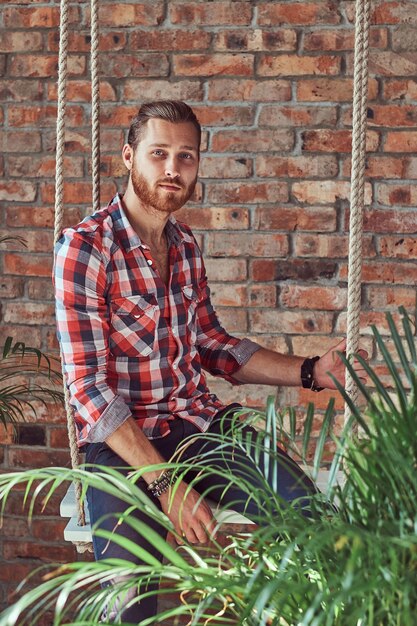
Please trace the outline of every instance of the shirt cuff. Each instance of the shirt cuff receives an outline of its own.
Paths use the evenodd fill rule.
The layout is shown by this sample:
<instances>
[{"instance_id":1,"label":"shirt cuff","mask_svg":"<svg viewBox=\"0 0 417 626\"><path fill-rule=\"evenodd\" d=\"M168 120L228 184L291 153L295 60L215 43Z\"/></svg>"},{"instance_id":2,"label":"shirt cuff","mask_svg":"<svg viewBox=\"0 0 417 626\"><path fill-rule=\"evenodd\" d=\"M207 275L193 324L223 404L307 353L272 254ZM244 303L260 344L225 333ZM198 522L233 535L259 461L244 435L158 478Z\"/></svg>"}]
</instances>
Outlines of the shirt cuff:
<instances>
[{"instance_id":1,"label":"shirt cuff","mask_svg":"<svg viewBox=\"0 0 417 626\"><path fill-rule=\"evenodd\" d=\"M100 418L90 430L86 438L82 443L92 443L103 442L131 416L131 412L125 402L120 397L116 396L105 409Z\"/></svg>"},{"instance_id":2,"label":"shirt cuff","mask_svg":"<svg viewBox=\"0 0 417 626\"><path fill-rule=\"evenodd\" d=\"M237 344L230 349L229 352L235 359L240 367L246 364L254 353L260 349L262 349L260 345L246 338L244 338Z\"/></svg>"}]
</instances>

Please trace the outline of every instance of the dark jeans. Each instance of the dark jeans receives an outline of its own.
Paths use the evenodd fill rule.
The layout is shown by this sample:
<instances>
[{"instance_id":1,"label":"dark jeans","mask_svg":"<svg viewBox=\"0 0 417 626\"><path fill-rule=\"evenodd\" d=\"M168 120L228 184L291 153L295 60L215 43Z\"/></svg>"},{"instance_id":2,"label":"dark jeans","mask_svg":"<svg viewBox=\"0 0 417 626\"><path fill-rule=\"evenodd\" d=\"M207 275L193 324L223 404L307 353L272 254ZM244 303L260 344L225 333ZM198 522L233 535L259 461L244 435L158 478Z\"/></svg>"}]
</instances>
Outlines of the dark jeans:
<instances>
[{"instance_id":1,"label":"dark jeans","mask_svg":"<svg viewBox=\"0 0 417 626\"><path fill-rule=\"evenodd\" d=\"M209 436L192 437L179 458L184 461L195 459L200 466L205 463L213 470L219 468L219 473L212 473L192 485L201 493L208 493L211 499L244 514L258 523L262 513L257 500L249 497L248 493L264 492L265 480L271 484L274 476L265 476L264 458L262 453L256 460L249 449L249 454L238 445L233 445L233 436L230 432L233 422L232 411L240 409L240 405L232 405L217 414L208 431ZM315 486L293 460L282 450L277 450L279 461L277 492L281 499L288 502L298 498L301 504L303 499L316 492ZM123 501L96 489L89 488L87 494L91 522L92 526L105 515L99 526L109 531L113 530L119 517L127 507ZM171 431L168 436L151 442L166 460L170 460L184 440L199 433L194 425L183 419L170 421ZM119 615L114 611L106 618L110 621L118 619L137 624L143 619L155 615L157 610L157 595L153 595L124 609L119 607ZM123 468L125 462L104 443L87 445L86 462L100 465ZM94 551L96 560L114 557L136 562L131 553L113 542L93 536ZM116 531L143 548L160 560L162 556L145 538L123 522ZM166 538L166 530L141 510L136 510L133 515ZM241 441L254 442L258 434L250 425L238 426ZM230 476L244 479L252 488L244 491L230 481ZM230 446L219 447L215 436L230 433ZM137 596L133 588L130 595L122 600L123 607ZM146 482L142 479L136 484L146 490ZM188 483L194 476L191 471L187 476ZM127 468L119 470L126 474L130 472ZM220 475L223 470L227 470L227 476ZM154 497L155 504L160 507L158 499Z\"/></svg>"}]
</instances>

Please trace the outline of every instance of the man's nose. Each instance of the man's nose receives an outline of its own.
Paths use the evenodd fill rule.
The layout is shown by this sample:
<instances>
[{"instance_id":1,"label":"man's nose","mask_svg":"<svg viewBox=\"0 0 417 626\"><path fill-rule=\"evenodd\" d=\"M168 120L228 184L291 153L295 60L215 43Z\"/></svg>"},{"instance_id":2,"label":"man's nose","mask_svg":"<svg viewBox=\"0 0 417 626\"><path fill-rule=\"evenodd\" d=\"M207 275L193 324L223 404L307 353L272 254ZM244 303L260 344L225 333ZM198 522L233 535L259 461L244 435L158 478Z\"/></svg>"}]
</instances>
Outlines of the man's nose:
<instances>
[{"instance_id":1,"label":"man's nose","mask_svg":"<svg viewBox=\"0 0 417 626\"><path fill-rule=\"evenodd\" d=\"M180 173L179 172L178 164L175 158L171 157L166 160L165 167L165 174L167 177L174 178L179 177Z\"/></svg>"}]
</instances>

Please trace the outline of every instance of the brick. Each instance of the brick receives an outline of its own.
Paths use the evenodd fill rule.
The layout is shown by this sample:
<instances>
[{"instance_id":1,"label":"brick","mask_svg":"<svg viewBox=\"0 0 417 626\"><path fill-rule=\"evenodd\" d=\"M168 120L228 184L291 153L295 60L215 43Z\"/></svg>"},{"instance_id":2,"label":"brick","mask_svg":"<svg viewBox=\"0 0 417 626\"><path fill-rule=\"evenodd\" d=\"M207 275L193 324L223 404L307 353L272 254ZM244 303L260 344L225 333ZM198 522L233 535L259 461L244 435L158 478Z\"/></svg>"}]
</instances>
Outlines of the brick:
<instances>
[{"instance_id":1,"label":"brick","mask_svg":"<svg viewBox=\"0 0 417 626\"><path fill-rule=\"evenodd\" d=\"M54 208L42 206L33 207L21 206L11 206L6 208L6 222L8 226L24 228L29 227L54 228ZM77 208L65 208L64 223L67 226L77 224L81 219L81 211Z\"/></svg>"},{"instance_id":2,"label":"brick","mask_svg":"<svg viewBox=\"0 0 417 626\"><path fill-rule=\"evenodd\" d=\"M21 325L17 327L13 325L5 325L2 320L1 326L2 332L3 337L12 336L15 341L22 341L28 345L39 347L41 346L41 332L39 328L38 329L28 325L27 326Z\"/></svg>"},{"instance_id":3,"label":"brick","mask_svg":"<svg viewBox=\"0 0 417 626\"><path fill-rule=\"evenodd\" d=\"M18 321L23 324L32 325L45 324L54 325L54 306L51 304L45 304L29 302L8 302L3 307L3 319L6 323L10 323ZM51 263L46 264L44 259L43 261L44 265L49 265L49 274L51 271ZM36 258L32 265L32 267L36 262ZM6 268L9 265L5 262ZM37 274L41 274L40 270ZM31 269L33 272L33 267Z\"/></svg>"},{"instance_id":4,"label":"brick","mask_svg":"<svg viewBox=\"0 0 417 626\"><path fill-rule=\"evenodd\" d=\"M247 208L229 207L202 207L194 208L186 206L176 213L176 219L184 222L189 225L192 229L215 230L233 229L234 230L244 230L249 228L249 211Z\"/></svg>"},{"instance_id":5,"label":"brick","mask_svg":"<svg viewBox=\"0 0 417 626\"><path fill-rule=\"evenodd\" d=\"M416 219L416 214L415 209L408 210L404 209L367 209L364 214L364 230L373 233L408 233L412 234L417 232Z\"/></svg>"},{"instance_id":6,"label":"brick","mask_svg":"<svg viewBox=\"0 0 417 626\"><path fill-rule=\"evenodd\" d=\"M172 83L167 80L160 80L156 79L151 81L133 79L125 81L122 93L124 101L135 101L137 108L145 92L150 100L167 98L191 101L201 101L203 98L203 90L201 82L196 80L186 80L179 82Z\"/></svg>"},{"instance_id":7,"label":"brick","mask_svg":"<svg viewBox=\"0 0 417 626\"><path fill-rule=\"evenodd\" d=\"M352 152L352 131L344 130L318 129L320 130L311 130L305 131L302 135L302 149L306 151L341 152ZM374 153L378 148L379 142L379 136L378 132L367 130L366 149Z\"/></svg>"},{"instance_id":8,"label":"brick","mask_svg":"<svg viewBox=\"0 0 417 626\"><path fill-rule=\"evenodd\" d=\"M384 96L385 100L397 100L406 101L413 100L417 99L417 81L410 79L401 79L397 80L384 80Z\"/></svg>"},{"instance_id":9,"label":"brick","mask_svg":"<svg viewBox=\"0 0 417 626\"><path fill-rule=\"evenodd\" d=\"M148 2L132 3L104 4L100 6L100 24L105 27L114 27L118 28L125 27L152 26L157 26L163 21L163 2L160 0L153 0Z\"/></svg>"},{"instance_id":10,"label":"brick","mask_svg":"<svg viewBox=\"0 0 417 626\"><path fill-rule=\"evenodd\" d=\"M294 285L285 285L281 288L279 299L280 303L283 307L290 308L321 310L341 310L345 308L347 303L347 293L346 289L336 288L333 286L329 287L309 285L310 286Z\"/></svg>"},{"instance_id":11,"label":"brick","mask_svg":"<svg viewBox=\"0 0 417 626\"><path fill-rule=\"evenodd\" d=\"M200 178L247 178L251 176L253 172L253 164L251 158L207 156L204 155L201 160L199 174Z\"/></svg>"},{"instance_id":12,"label":"brick","mask_svg":"<svg viewBox=\"0 0 417 626\"><path fill-rule=\"evenodd\" d=\"M38 542L32 542L20 540L18 541L9 541L4 546L3 553L3 557L7 560L15 558L31 558L45 562L60 562L64 563L68 561L74 553L72 547L64 545L54 546L49 542L45 544L41 544Z\"/></svg>"},{"instance_id":13,"label":"brick","mask_svg":"<svg viewBox=\"0 0 417 626\"><path fill-rule=\"evenodd\" d=\"M20 297L23 293L23 282L20 280L16 280L15 277L10 277L0 276L0 300Z\"/></svg>"},{"instance_id":14,"label":"brick","mask_svg":"<svg viewBox=\"0 0 417 626\"><path fill-rule=\"evenodd\" d=\"M407 263L399 261L395 262L386 260L385 262L378 261L372 262L368 261L363 265L362 272L362 279L363 283L383 283L387 285L392 284L401 284L405 285L416 284L417 280L417 264L413 261ZM347 266L340 267L340 280L347 280Z\"/></svg>"},{"instance_id":15,"label":"brick","mask_svg":"<svg viewBox=\"0 0 417 626\"><path fill-rule=\"evenodd\" d=\"M417 54L414 52L400 53L400 54L390 51L378 51L369 56L369 71L371 75L400 77L401 76L415 76L417 72ZM353 71L353 57L348 62L347 71L351 67Z\"/></svg>"},{"instance_id":16,"label":"brick","mask_svg":"<svg viewBox=\"0 0 417 626\"><path fill-rule=\"evenodd\" d=\"M406 131L391 131L386 133L384 145L384 152L417 152L417 131L408 130Z\"/></svg>"},{"instance_id":17,"label":"brick","mask_svg":"<svg viewBox=\"0 0 417 626\"><path fill-rule=\"evenodd\" d=\"M304 79L297 82L296 89L296 98L298 102L309 101L313 102L317 101L340 102L351 102L353 95L353 83L351 78L319 78L312 79ZM378 82L374 79L370 78L368 82L368 95L370 102L377 96L378 90Z\"/></svg>"},{"instance_id":18,"label":"brick","mask_svg":"<svg viewBox=\"0 0 417 626\"><path fill-rule=\"evenodd\" d=\"M270 2L259 5L258 24L264 26L275 26L283 24L308 25L315 25L323 23L328 24L337 24L341 22L341 17L337 8L337 2L319 0L313 3L305 3L301 2L287 4L287 2Z\"/></svg>"},{"instance_id":19,"label":"brick","mask_svg":"<svg viewBox=\"0 0 417 626\"><path fill-rule=\"evenodd\" d=\"M384 286L370 285L365 288L366 298L366 302L371 309L381 309L384 311L388 309L393 310L397 310L399 306L403 306L409 310L415 310L416 296L415 286L405 287L392 287Z\"/></svg>"},{"instance_id":20,"label":"brick","mask_svg":"<svg viewBox=\"0 0 417 626\"><path fill-rule=\"evenodd\" d=\"M317 51L321 52L326 51L332 51L354 50L354 34L353 30L347 30L344 28L333 28L329 29L316 30L309 32L304 32L303 43L303 49L307 51ZM386 48L388 44L388 34L387 29L370 27L370 46L373 48Z\"/></svg>"},{"instance_id":21,"label":"brick","mask_svg":"<svg viewBox=\"0 0 417 626\"><path fill-rule=\"evenodd\" d=\"M0 52L26 52L28 49L32 52L43 50L43 38L41 32L3 31L0 43Z\"/></svg>"},{"instance_id":22,"label":"brick","mask_svg":"<svg viewBox=\"0 0 417 626\"><path fill-rule=\"evenodd\" d=\"M130 46L132 50L154 50L158 51L167 50L176 51L199 50L207 50L210 46L212 37L211 33L200 30L182 30L178 29L172 30L167 30L159 29L156 31L137 30L130 35Z\"/></svg>"},{"instance_id":23,"label":"brick","mask_svg":"<svg viewBox=\"0 0 417 626\"><path fill-rule=\"evenodd\" d=\"M236 152L262 152L286 150L291 150L294 143L294 137L292 132L288 130L261 130L224 130L213 134L211 148L213 152L223 152L227 151Z\"/></svg>"},{"instance_id":24,"label":"brick","mask_svg":"<svg viewBox=\"0 0 417 626\"><path fill-rule=\"evenodd\" d=\"M388 179L408 178L413 177L413 170L417 171L417 161L411 157L407 159L400 157L387 156L379 154L377 155L368 155L366 158L366 177L376 179L380 178L384 179ZM349 157L343 160L342 171L342 175L346 177L350 176L351 170L351 159Z\"/></svg>"},{"instance_id":25,"label":"brick","mask_svg":"<svg viewBox=\"0 0 417 626\"><path fill-rule=\"evenodd\" d=\"M232 3L227 3L220 1L214 1L209 3L191 2L184 2L178 1L169 5L169 17L172 24L180 24L214 26L228 25L232 26L247 25L251 24L252 14L252 8L250 3L237 1Z\"/></svg>"},{"instance_id":26,"label":"brick","mask_svg":"<svg viewBox=\"0 0 417 626\"><path fill-rule=\"evenodd\" d=\"M11 76L20 76L47 78L56 76L58 68L58 59L56 55L13 55L10 60L9 67L9 72ZM73 76L81 75L85 72L86 66L86 60L85 56L79 55L72 55L68 57L68 75Z\"/></svg>"},{"instance_id":27,"label":"brick","mask_svg":"<svg viewBox=\"0 0 417 626\"><path fill-rule=\"evenodd\" d=\"M11 202L33 202L36 196L36 185L30 182L11 181L9 182L0 182L0 200Z\"/></svg>"},{"instance_id":28,"label":"brick","mask_svg":"<svg viewBox=\"0 0 417 626\"><path fill-rule=\"evenodd\" d=\"M361 334L369 334L372 332L371 328L372 324L376 326L382 335L389 335L390 333L388 324L385 313L381 311L366 311L362 310L360 313L360 324ZM347 313L343 311L339 316L337 322L337 332L346 333ZM399 328L398 322L400 318L400 315L394 313L393 318Z\"/></svg>"},{"instance_id":29,"label":"brick","mask_svg":"<svg viewBox=\"0 0 417 626\"><path fill-rule=\"evenodd\" d=\"M18 241L11 241L7 243L7 251L15 251L22 252L24 247L24 252L44 252L47 250L52 250L53 242L53 233L47 231L41 230L30 231L26 229L24 235L25 247ZM20 231L13 231L13 234L9 231L4 234L13 235L20 235ZM0 233L1 236L4 233Z\"/></svg>"},{"instance_id":30,"label":"brick","mask_svg":"<svg viewBox=\"0 0 417 626\"><path fill-rule=\"evenodd\" d=\"M336 181L331 180L327 181L305 181L292 184L292 193L297 201L309 204L332 204L339 199L348 200L350 197L350 183L346 181ZM372 190L369 184L365 184L365 204L371 204Z\"/></svg>"},{"instance_id":31,"label":"brick","mask_svg":"<svg viewBox=\"0 0 417 626\"><path fill-rule=\"evenodd\" d=\"M349 240L347 235L341 235L337 234L333 235L323 235L297 234L294 239L294 247L295 255L299 257L311 257L334 258L346 258L348 255ZM375 245L372 237L367 236L363 238L363 256L366 258L372 257L376 255Z\"/></svg>"},{"instance_id":32,"label":"brick","mask_svg":"<svg viewBox=\"0 0 417 626\"><path fill-rule=\"evenodd\" d=\"M206 183L206 196L208 202L217 204L230 203L244 204L248 203L271 202L286 202L288 199L288 188L286 182L258 182L254 183L238 182L228 182Z\"/></svg>"},{"instance_id":33,"label":"brick","mask_svg":"<svg viewBox=\"0 0 417 626\"><path fill-rule=\"evenodd\" d=\"M69 451L51 450L43 450L32 448L28 449L27 447L15 447L9 451L9 463L11 468L25 468L48 467L56 466L63 467L69 466Z\"/></svg>"},{"instance_id":34,"label":"brick","mask_svg":"<svg viewBox=\"0 0 417 626\"><path fill-rule=\"evenodd\" d=\"M53 448L62 448L67 449L69 446L68 435L68 431L66 426L59 427L49 428L49 446Z\"/></svg>"},{"instance_id":35,"label":"brick","mask_svg":"<svg viewBox=\"0 0 417 626\"><path fill-rule=\"evenodd\" d=\"M324 337L320 335L316 336L310 334L307 342L304 334L299 336L292 336L290 340L294 355L296 355L308 357L312 355L322 355L337 344L343 339L343 335Z\"/></svg>"},{"instance_id":36,"label":"brick","mask_svg":"<svg viewBox=\"0 0 417 626\"><path fill-rule=\"evenodd\" d=\"M199 121L202 126L216 126L243 125L241 126L253 125L255 117L255 107L247 106L207 106L195 105L193 109L198 118Z\"/></svg>"},{"instance_id":37,"label":"brick","mask_svg":"<svg viewBox=\"0 0 417 626\"><path fill-rule=\"evenodd\" d=\"M373 22L376 24L417 24L417 17L415 9L415 3L412 1L398 1L394 0L392 1L380 2L375 5L371 14Z\"/></svg>"},{"instance_id":38,"label":"brick","mask_svg":"<svg viewBox=\"0 0 417 626\"><path fill-rule=\"evenodd\" d=\"M279 29L279 31L268 31L260 29L248 30L223 30L215 34L214 50L254 51L252 52L267 51L295 51L297 44L297 34L295 30L289 29Z\"/></svg>"},{"instance_id":39,"label":"brick","mask_svg":"<svg viewBox=\"0 0 417 626\"><path fill-rule=\"evenodd\" d=\"M23 176L27 178L54 178L56 166L56 158L52 157L31 155L31 156L10 156L8 158L8 167L9 175L13 177L18 177ZM82 157L73 156L64 156L64 168L65 176L69 178L79 178L83 176L84 170L84 162Z\"/></svg>"},{"instance_id":40,"label":"brick","mask_svg":"<svg viewBox=\"0 0 417 626\"><path fill-rule=\"evenodd\" d=\"M31 402L33 410L26 408L25 413L25 420L28 422L35 422L38 424L58 424L65 425L66 421L65 408L59 404L49 401L42 402L38 400ZM44 378L38 377L37 383L45 387L48 386L60 392L62 388L59 381L55 386ZM55 328L52 332L55 334ZM54 365L59 368L58 364Z\"/></svg>"},{"instance_id":41,"label":"brick","mask_svg":"<svg viewBox=\"0 0 417 626\"><path fill-rule=\"evenodd\" d=\"M256 175L262 177L295 178L327 178L337 176L339 168L337 157L331 155L297 156L279 156L258 154L256 157Z\"/></svg>"},{"instance_id":42,"label":"brick","mask_svg":"<svg viewBox=\"0 0 417 626\"><path fill-rule=\"evenodd\" d=\"M51 280L44 281L40 280L27 280L27 293L29 298L33 300L42 300L40 301L53 300L54 298L54 292L52 282Z\"/></svg>"},{"instance_id":43,"label":"brick","mask_svg":"<svg viewBox=\"0 0 417 626\"><path fill-rule=\"evenodd\" d=\"M379 254L384 257L411 259L417 259L417 237L404 237L396 235L379 237L378 246ZM416 226L416 232L417 230L417 224Z\"/></svg>"},{"instance_id":44,"label":"brick","mask_svg":"<svg viewBox=\"0 0 417 626\"><path fill-rule=\"evenodd\" d=\"M212 101L229 100L264 102L287 101L291 100L291 85L289 81L277 79L275 80L259 80L259 81L247 79L236 80L232 79L216 79L208 82L208 99Z\"/></svg>"},{"instance_id":45,"label":"brick","mask_svg":"<svg viewBox=\"0 0 417 626\"><path fill-rule=\"evenodd\" d=\"M50 276L52 268L52 259L44 255L23 254L11 253L6 253L4 256L4 272L7 274L15 274L25 276ZM6 312L5 315L5 321L12 321L12 319L6 319ZM26 319L22 318L24 324Z\"/></svg>"},{"instance_id":46,"label":"brick","mask_svg":"<svg viewBox=\"0 0 417 626\"><path fill-rule=\"evenodd\" d=\"M263 207L257 208L255 213L253 227L262 230L308 231L325 232L330 232L336 230L337 221L336 210L332 207L309 207L301 208L297 206L292 207L284 206L286 207L277 206L279 207L267 208Z\"/></svg>"},{"instance_id":47,"label":"brick","mask_svg":"<svg viewBox=\"0 0 417 626\"><path fill-rule=\"evenodd\" d=\"M2 152L39 152L41 148L41 136L39 132L33 131L27 131L23 132L17 131L0 131L0 148Z\"/></svg>"},{"instance_id":48,"label":"brick","mask_svg":"<svg viewBox=\"0 0 417 626\"><path fill-rule=\"evenodd\" d=\"M319 56L300 56L293 54L281 54L277 56L265 55L258 62L257 73L260 76L295 76L318 75L329 75L333 76L339 74L341 61L340 57L327 55Z\"/></svg>"},{"instance_id":49,"label":"brick","mask_svg":"<svg viewBox=\"0 0 417 626\"><path fill-rule=\"evenodd\" d=\"M326 259L310 259L307 261L304 259L287 259L283 261L271 259L254 259L251 263L251 269L250 274L253 280L262 282L265 281L275 281L295 280L310 281L336 278L338 266L334 261L330 261Z\"/></svg>"},{"instance_id":50,"label":"brick","mask_svg":"<svg viewBox=\"0 0 417 626\"><path fill-rule=\"evenodd\" d=\"M264 385L249 385L233 386L225 381L214 377L209 382L210 389L213 389L213 391L226 405L235 402L249 408L256 408L262 410L265 406L265 398L271 395L271 387Z\"/></svg>"},{"instance_id":51,"label":"brick","mask_svg":"<svg viewBox=\"0 0 417 626\"><path fill-rule=\"evenodd\" d=\"M250 285L248 288L248 301L247 306L254 307L260 307L275 308L277 303L277 292L274 286L267 284L265 285L259 284L257 285Z\"/></svg>"},{"instance_id":52,"label":"brick","mask_svg":"<svg viewBox=\"0 0 417 626\"><path fill-rule=\"evenodd\" d=\"M100 121L101 125L106 126L129 128L132 121L138 110L137 105L130 105L130 106L115 104L103 105L100 109Z\"/></svg>"},{"instance_id":53,"label":"brick","mask_svg":"<svg viewBox=\"0 0 417 626\"><path fill-rule=\"evenodd\" d=\"M0 100L5 102L10 101L14 102L27 101L33 102L41 101L43 96L43 86L40 81L30 80L0 80Z\"/></svg>"},{"instance_id":54,"label":"brick","mask_svg":"<svg viewBox=\"0 0 417 626\"><path fill-rule=\"evenodd\" d=\"M248 329L247 316L245 310L236 310L236 308L230 309L221 307L217 307L217 314L221 324L231 333L246 333Z\"/></svg>"},{"instance_id":55,"label":"brick","mask_svg":"<svg viewBox=\"0 0 417 626\"><path fill-rule=\"evenodd\" d=\"M212 283L210 284L212 304L216 307L245 307L248 303L247 287L240 284L237 285L221 283Z\"/></svg>"},{"instance_id":56,"label":"brick","mask_svg":"<svg viewBox=\"0 0 417 626\"><path fill-rule=\"evenodd\" d=\"M272 234L264 233L260 234L244 233L214 233L209 235L207 251L210 256L215 257L242 256L265 257L277 257L286 256L289 251L288 239L286 235L280 234Z\"/></svg>"},{"instance_id":57,"label":"brick","mask_svg":"<svg viewBox=\"0 0 417 626\"><path fill-rule=\"evenodd\" d=\"M392 46L393 50L398 51L417 51L417 42L415 36L415 26L405 26L401 25L391 30L392 34Z\"/></svg>"},{"instance_id":58,"label":"brick","mask_svg":"<svg viewBox=\"0 0 417 626\"><path fill-rule=\"evenodd\" d=\"M140 76L146 77L151 76L159 77L168 75L169 71L168 57L164 54L154 53L146 53L131 55L116 53L107 53L104 58L101 58L101 75L116 78L120 78Z\"/></svg>"},{"instance_id":59,"label":"brick","mask_svg":"<svg viewBox=\"0 0 417 626\"><path fill-rule=\"evenodd\" d=\"M303 107L271 105L272 106L263 106L259 118L259 126L286 127L301 126L305 127L318 126L335 126L337 119L337 111L336 107Z\"/></svg>"},{"instance_id":60,"label":"brick","mask_svg":"<svg viewBox=\"0 0 417 626\"><path fill-rule=\"evenodd\" d=\"M17 445L46 446L46 435L44 426L37 425L31 424L19 424L17 431L16 442Z\"/></svg>"},{"instance_id":61,"label":"brick","mask_svg":"<svg viewBox=\"0 0 417 626\"><path fill-rule=\"evenodd\" d=\"M85 102L90 103L91 99L91 80L68 80L66 97L68 102ZM100 79L100 97L101 101L116 101L117 99L116 93L114 87L108 82L101 78ZM47 85L48 93L48 100L50 101L57 100L57 83Z\"/></svg>"},{"instance_id":62,"label":"brick","mask_svg":"<svg viewBox=\"0 0 417 626\"><path fill-rule=\"evenodd\" d=\"M236 282L245 280L247 277L247 261L244 259L217 259L205 258L205 265L209 281L231 281Z\"/></svg>"},{"instance_id":63,"label":"brick","mask_svg":"<svg viewBox=\"0 0 417 626\"><path fill-rule=\"evenodd\" d=\"M58 27L60 18L59 7L40 7L30 8L6 7L3 11L4 26L12 28L25 28L27 29L39 27L44 28L53 28Z\"/></svg>"},{"instance_id":64,"label":"brick","mask_svg":"<svg viewBox=\"0 0 417 626\"><path fill-rule=\"evenodd\" d=\"M33 537L42 541L53 542L62 542L65 528L69 520L56 518L51 519L45 518L47 519L34 519L31 524L31 534Z\"/></svg>"},{"instance_id":65,"label":"brick","mask_svg":"<svg viewBox=\"0 0 417 626\"><path fill-rule=\"evenodd\" d=\"M90 182L82 181L73 182L65 181L64 188L64 196L63 198L64 204L80 204L80 199L84 199L85 203L91 204L92 192L92 185ZM55 185L47 183L42 183L40 187L42 201L49 204L54 202L55 194ZM102 198L111 199L117 191L115 183L110 181L108 182L104 181L100 186L100 193Z\"/></svg>"},{"instance_id":66,"label":"brick","mask_svg":"<svg viewBox=\"0 0 417 626\"><path fill-rule=\"evenodd\" d=\"M310 334L330 334L333 330L333 313L320 311L316 312L312 315L307 312L281 311L279 310L264 310L260 311L254 310L249 312L250 324L250 330L253 332L269 332L273 329L290 335L303 333Z\"/></svg>"},{"instance_id":67,"label":"brick","mask_svg":"<svg viewBox=\"0 0 417 626\"><path fill-rule=\"evenodd\" d=\"M344 401L342 397L337 391L329 390L324 390L318 394L307 389L299 388L284 388L283 390L281 402L285 402L285 406L293 406L306 407L310 402L314 403L316 410L325 411L331 398L335 398L335 406L336 410L343 410L344 405ZM323 422L322 416L318 416L313 423L314 430L311 435L318 433ZM303 422L306 413L303 410L301 421L298 427L302 434ZM340 417L343 424L343 416ZM316 443L312 441L312 447ZM311 450L311 455L313 454L313 450Z\"/></svg>"},{"instance_id":68,"label":"brick","mask_svg":"<svg viewBox=\"0 0 417 626\"><path fill-rule=\"evenodd\" d=\"M6 424L0 423L0 446L10 445L14 443L16 436L16 431L14 425L10 423Z\"/></svg>"},{"instance_id":69,"label":"brick","mask_svg":"<svg viewBox=\"0 0 417 626\"><path fill-rule=\"evenodd\" d=\"M174 74L178 76L211 76L221 74L221 75L242 76L249 76L253 74L254 58L252 54L213 53L211 54L189 54L175 55L173 59L173 64Z\"/></svg>"},{"instance_id":70,"label":"brick","mask_svg":"<svg viewBox=\"0 0 417 626\"><path fill-rule=\"evenodd\" d=\"M379 203L385 205L415 206L417 199L417 190L415 186L408 183L401 184L397 183L393 184L383 183L378 183L376 198Z\"/></svg>"},{"instance_id":71,"label":"brick","mask_svg":"<svg viewBox=\"0 0 417 626\"><path fill-rule=\"evenodd\" d=\"M34 127L52 126L56 126L57 107L52 105L44 106L9 106L8 111L8 117L9 125L15 127L36 126ZM84 125L84 112L82 108L78 106L66 106L66 125L78 127Z\"/></svg>"}]
</instances>

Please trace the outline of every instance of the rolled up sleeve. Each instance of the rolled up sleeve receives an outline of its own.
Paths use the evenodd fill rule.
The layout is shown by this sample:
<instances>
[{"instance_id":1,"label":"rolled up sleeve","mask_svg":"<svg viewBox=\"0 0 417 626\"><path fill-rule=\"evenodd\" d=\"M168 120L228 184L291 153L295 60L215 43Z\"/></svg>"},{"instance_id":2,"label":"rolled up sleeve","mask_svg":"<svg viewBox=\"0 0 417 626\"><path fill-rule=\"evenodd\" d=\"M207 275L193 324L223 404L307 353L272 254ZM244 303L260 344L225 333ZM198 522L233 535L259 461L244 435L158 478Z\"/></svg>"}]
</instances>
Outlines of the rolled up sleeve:
<instances>
[{"instance_id":1,"label":"rolled up sleeve","mask_svg":"<svg viewBox=\"0 0 417 626\"><path fill-rule=\"evenodd\" d=\"M57 243L54 269L57 333L61 348L65 378L69 389L71 403L74 409L79 444L103 441L123 423L132 413L125 401L112 390L107 381L109 350L108 343L109 325L107 304L105 299L106 285L106 266L101 253L94 244L94 233L81 233L68 230Z\"/></svg>"}]
</instances>

